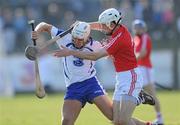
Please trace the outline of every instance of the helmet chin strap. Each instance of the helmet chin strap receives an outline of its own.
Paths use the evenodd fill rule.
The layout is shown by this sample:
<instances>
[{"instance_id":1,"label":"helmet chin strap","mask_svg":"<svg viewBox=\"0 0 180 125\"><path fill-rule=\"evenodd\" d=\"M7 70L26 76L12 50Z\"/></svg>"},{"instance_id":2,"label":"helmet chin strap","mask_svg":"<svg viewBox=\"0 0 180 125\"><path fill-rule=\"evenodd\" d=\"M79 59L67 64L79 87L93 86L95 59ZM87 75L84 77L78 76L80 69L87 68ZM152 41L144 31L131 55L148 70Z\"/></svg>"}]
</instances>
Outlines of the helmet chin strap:
<instances>
[{"instance_id":1,"label":"helmet chin strap","mask_svg":"<svg viewBox=\"0 0 180 125\"><path fill-rule=\"evenodd\" d=\"M113 29L112 29L110 33L107 33L105 34L109 36L112 35L115 29L118 25L122 18L120 17L117 22Z\"/></svg>"}]
</instances>

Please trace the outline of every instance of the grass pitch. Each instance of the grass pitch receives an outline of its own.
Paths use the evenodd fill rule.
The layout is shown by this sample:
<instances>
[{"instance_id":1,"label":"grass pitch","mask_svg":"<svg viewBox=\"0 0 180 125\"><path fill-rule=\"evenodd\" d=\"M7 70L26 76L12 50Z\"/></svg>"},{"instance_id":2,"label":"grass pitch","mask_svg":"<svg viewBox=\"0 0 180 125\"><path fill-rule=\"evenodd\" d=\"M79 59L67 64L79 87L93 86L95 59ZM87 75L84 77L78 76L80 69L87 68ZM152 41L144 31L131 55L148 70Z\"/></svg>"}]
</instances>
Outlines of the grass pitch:
<instances>
[{"instance_id":1,"label":"grass pitch","mask_svg":"<svg viewBox=\"0 0 180 125\"><path fill-rule=\"evenodd\" d=\"M0 125L60 125L61 115L61 109L63 102L63 94L58 94L48 95L48 96L41 100L36 97L32 94L28 95L19 94L13 98L0 98ZM158 91L157 95L158 95L159 98L161 103L162 111L166 125L180 125L180 91ZM111 124L100 112L94 105L87 104L82 110L82 111L77 121L76 120L76 125L111 125ZM150 106L145 105L141 105L137 107L135 111L134 116L135 117L142 119L142 120L151 121L155 119L155 113L152 107ZM112 96L112 94L109 95Z\"/></svg>"}]
</instances>

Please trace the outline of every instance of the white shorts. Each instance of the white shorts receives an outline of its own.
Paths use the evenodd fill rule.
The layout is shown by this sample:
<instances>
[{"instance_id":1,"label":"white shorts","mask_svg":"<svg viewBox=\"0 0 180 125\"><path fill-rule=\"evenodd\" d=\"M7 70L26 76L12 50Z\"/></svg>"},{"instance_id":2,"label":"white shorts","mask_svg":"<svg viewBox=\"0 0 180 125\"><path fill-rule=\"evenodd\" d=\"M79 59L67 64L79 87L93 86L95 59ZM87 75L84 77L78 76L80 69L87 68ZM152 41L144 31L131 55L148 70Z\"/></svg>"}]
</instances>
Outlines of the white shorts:
<instances>
[{"instance_id":1,"label":"white shorts","mask_svg":"<svg viewBox=\"0 0 180 125\"><path fill-rule=\"evenodd\" d=\"M136 68L134 69L122 72L120 72L116 73L116 84L114 93L113 98L113 100L118 101L120 101L122 96L123 95L127 95L132 96L136 98L138 101L138 97L140 92L142 88L142 76L140 71L139 68Z\"/></svg>"},{"instance_id":2,"label":"white shorts","mask_svg":"<svg viewBox=\"0 0 180 125\"><path fill-rule=\"evenodd\" d=\"M141 71L143 79L143 87L149 84L153 84L154 82L154 73L153 68L149 68L144 66L139 66L139 68Z\"/></svg>"}]
</instances>

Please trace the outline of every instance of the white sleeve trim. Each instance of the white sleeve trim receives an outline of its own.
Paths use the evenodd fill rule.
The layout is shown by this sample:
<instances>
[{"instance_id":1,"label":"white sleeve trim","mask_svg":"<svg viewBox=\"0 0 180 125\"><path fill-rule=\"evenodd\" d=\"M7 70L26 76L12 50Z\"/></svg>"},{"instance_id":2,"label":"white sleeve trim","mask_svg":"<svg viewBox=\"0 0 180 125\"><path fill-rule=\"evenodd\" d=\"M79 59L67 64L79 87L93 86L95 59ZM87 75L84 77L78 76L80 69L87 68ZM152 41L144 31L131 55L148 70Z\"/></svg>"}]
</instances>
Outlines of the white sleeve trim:
<instances>
[{"instance_id":1,"label":"white sleeve trim","mask_svg":"<svg viewBox=\"0 0 180 125\"><path fill-rule=\"evenodd\" d=\"M58 31L58 30L54 25L51 29L51 36L54 37L55 37Z\"/></svg>"}]
</instances>

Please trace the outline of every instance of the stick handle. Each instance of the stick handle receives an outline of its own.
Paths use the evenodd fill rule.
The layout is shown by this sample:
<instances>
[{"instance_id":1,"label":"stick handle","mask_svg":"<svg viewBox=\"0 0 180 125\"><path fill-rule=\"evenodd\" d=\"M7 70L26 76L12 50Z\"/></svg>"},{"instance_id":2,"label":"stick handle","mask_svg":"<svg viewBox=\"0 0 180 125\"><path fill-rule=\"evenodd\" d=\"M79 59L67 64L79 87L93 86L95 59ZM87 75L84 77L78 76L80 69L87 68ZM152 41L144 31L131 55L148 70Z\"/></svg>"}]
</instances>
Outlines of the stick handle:
<instances>
[{"instance_id":1,"label":"stick handle","mask_svg":"<svg viewBox=\"0 0 180 125\"><path fill-rule=\"evenodd\" d=\"M54 43L59 39L63 37L69 33L70 33L73 28L74 27L70 27L70 28L61 33L57 36L56 36L52 39L49 40L43 43L45 44L41 46L40 49L41 50L45 49L45 48Z\"/></svg>"},{"instance_id":2,"label":"stick handle","mask_svg":"<svg viewBox=\"0 0 180 125\"><path fill-rule=\"evenodd\" d=\"M73 27L71 27L69 28L63 32L61 33L60 34L59 36L58 34L59 38L62 38L63 37L72 31Z\"/></svg>"},{"instance_id":3,"label":"stick handle","mask_svg":"<svg viewBox=\"0 0 180 125\"><path fill-rule=\"evenodd\" d=\"M32 31L34 31L35 30L35 26L34 25L35 22L36 21L32 20L28 22L31 26ZM32 39L33 41L33 45L36 46L37 44L36 43L36 39Z\"/></svg>"},{"instance_id":4,"label":"stick handle","mask_svg":"<svg viewBox=\"0 0 180 125\"><path fill-rule=\"evenodd\" d=\"M39 99L43 99L41 98L45 97L46 93L43 86L41 82L40 76L38 63L38 59L36 59L35 62L35 75L36 73L35 77L35 81L36 85L35 83L36 87L36 95Z\"/></svg>"},{"instance_id":5,"label":"stick handle","mask_svg":"<svg viewBox=\"0 0 180 125\"><path fill-rule=\"evenodd\" d=\"M38 59L36 59L35 62L35 78L36 92L36 96L39 98L43 98L44 97L46 93L43 86L41 82L40 76L38 63ZM32 30L33 32L35 28L34 24L36 22L33 20L32 20L28 22L31 26ZM33 40L33 45L36 46L36 40L35 39L31 39Z\"/></svg>"}]
</instances>

